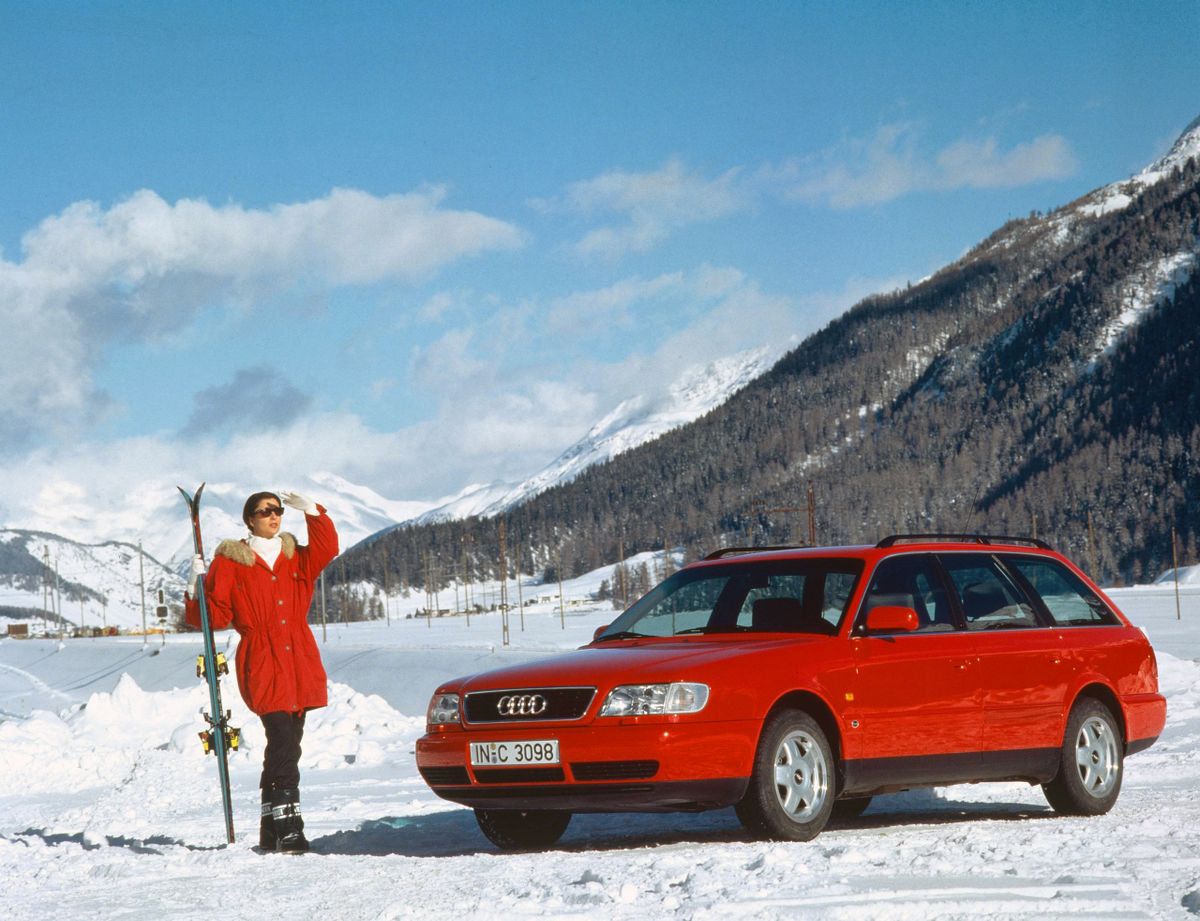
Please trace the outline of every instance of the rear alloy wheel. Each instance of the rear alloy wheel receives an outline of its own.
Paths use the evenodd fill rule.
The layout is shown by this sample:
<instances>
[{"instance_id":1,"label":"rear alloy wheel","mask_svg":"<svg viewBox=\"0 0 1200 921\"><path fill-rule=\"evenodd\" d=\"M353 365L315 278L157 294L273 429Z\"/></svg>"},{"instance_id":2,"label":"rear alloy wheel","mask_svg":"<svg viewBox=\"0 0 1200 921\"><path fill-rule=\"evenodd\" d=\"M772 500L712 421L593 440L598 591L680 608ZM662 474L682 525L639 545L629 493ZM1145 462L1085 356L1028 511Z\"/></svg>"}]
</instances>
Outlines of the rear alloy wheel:
<instances>
[{"instance_id":1,"label":"rear alloy wheel","mask_svg":"<svg viewBox=\"0 0 1200 921\"><path fill-rule=\"evenodd\" d=\"M833 807L834 783L833 756L824 732L813 718L803 711L785 710L775 714L765 724L756 754L750 783L744 798L734 807L743 825L754 834L776 839L806 841L815 837L826 825Z\"/></svg>"},{"instance_id":2,"label":"rear alloy wheel","mask_svg":"<svg viewBox=\"0 0 1200 921\"><path fill-rule=\"evenodd\" d=\"M1109 811L1118 797L1122 783L1124 743L1117 722L1108 707L1091 697L1079 701L1071 711L1063 743L1059 773L1051 782L1043 785L1044 795L1056 812L1073 815L1099 815Z\"/></svg>"},{"instance_id":3,"label":"rear alloy wheel","mask_svg":"<svg viewBox=\"0 0 1200 921\"><path fill-rule=\"evenodd\" d=\"M542 848L557 842L566 830L572 816L570 812L551 810L503 810L475 809L475 817L482 833L498 847L504 850L518 850Z\"/></svg>"}]
</instances>

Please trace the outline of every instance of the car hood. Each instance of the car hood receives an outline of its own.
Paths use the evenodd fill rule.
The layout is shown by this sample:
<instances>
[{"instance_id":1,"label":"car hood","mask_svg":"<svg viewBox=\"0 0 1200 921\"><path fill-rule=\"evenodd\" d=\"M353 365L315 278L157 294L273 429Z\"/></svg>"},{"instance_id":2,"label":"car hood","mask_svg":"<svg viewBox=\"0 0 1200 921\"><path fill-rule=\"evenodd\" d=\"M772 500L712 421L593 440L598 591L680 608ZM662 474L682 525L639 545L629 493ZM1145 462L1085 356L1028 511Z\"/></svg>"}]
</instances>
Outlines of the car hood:
<instances>
[{"instance_id":1,"label":"car hood","mask_svg":"<svg viewBox=\"0 0 1200 921\"><path fill-rule=\"evenodd\" d=\"M773 649L792 657L805 648L831 642L830 637L789 635L785 638L697 637L684 639L615 641L585 647L572 652L514 666L481 673L444 684L441 690L465 693L474 691L557 686L589 686L606 687L629 682L666 682L680 680L703 680L730 667L736 668L738 660L750 655L769 655Z\"/></svg>"}]
</instances>

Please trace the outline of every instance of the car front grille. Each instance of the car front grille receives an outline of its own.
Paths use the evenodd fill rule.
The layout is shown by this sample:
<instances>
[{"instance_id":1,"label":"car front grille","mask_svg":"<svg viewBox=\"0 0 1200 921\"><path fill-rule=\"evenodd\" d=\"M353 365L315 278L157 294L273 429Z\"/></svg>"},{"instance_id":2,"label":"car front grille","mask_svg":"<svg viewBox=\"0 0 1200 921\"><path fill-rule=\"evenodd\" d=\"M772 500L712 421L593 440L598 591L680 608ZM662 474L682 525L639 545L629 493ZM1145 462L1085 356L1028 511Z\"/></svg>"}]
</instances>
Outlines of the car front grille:
<instances>
[{"instance_id":1,"label":"car front grille","mask_svg":"<svg viewBox=\"0 0 1200 921\"><path fill-rule=\"evenodd\" d=\"M583 716L596 693L595 687L556 687L552 688L527 688L472 692L466 695L464 705L466 720L470 723L504 723L577 720Z\"/></svg>"},{"instance_id":2,"label":"car front grille","mask_svg":"<svg viewBox=\"0 0 1200 921\"><path fill-rule=\"evenodd\" d=\"M577 781L643 779L654 776L659 768L659 762L654 760L632 760L628 761L580 762L570 763L572 773Z\"/></svg>"}]
</instances>

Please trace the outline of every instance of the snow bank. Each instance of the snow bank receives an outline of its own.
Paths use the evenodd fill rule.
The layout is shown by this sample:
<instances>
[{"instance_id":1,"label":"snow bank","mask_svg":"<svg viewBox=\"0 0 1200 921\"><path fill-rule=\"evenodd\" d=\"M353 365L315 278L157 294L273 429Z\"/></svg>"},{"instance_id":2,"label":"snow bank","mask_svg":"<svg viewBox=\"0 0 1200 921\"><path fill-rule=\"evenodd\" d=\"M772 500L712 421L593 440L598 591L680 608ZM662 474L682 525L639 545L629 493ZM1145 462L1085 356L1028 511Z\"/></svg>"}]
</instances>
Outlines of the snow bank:
<instances>
[{"instance_id":1,"label":"snow bank","mask_svg":"<svg viewBox=\"0 0 1200 921\"><path fill-rule=\"evenodd\" d=\"M209 706L207 687L199 682L195 688L145 692L127 672L111 693L94 693L87 702L60 715L42 709L28 719L0 722L0 790L39 793L110 786L122 782L146 751L169 752L193 771L204 766L206 758L198 736L207 726L202 714ZM360 694L347 685L331 682L329 706L308 715L301 769L343 768L353 764L379 765L391 754L402 754L424 730L424 717L406 717L391 708L381 696ZM266 738L260 721L239 701L235 679L222 682L223 703L232 713L232 724L241 728L241 749L230 754L231 763L260 764Z\"/></svg>"}]
</instances>

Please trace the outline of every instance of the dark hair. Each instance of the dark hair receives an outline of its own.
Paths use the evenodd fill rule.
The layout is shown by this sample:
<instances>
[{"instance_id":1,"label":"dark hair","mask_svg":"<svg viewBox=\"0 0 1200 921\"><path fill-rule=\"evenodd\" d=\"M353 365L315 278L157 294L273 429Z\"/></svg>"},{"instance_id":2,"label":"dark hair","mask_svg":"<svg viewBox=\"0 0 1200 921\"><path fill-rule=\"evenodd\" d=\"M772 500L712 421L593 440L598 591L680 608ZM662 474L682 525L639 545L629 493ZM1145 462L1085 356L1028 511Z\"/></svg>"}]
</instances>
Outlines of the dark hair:
<instances>
[{"instance_id":1,"label":"dark hair","mask_svg":"<svg viewBox=\"0 0 1200 921\"><path fill-rule=\"evenodd\" d=\"M243 510L242 520L249 528L251 524L251 517L257 506L264 498L273 498L282 506L282 502L278 495L273 492L267 491L253 493L246 501Z\"/></svg>"}]
</instances>

